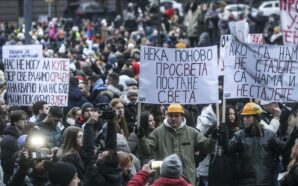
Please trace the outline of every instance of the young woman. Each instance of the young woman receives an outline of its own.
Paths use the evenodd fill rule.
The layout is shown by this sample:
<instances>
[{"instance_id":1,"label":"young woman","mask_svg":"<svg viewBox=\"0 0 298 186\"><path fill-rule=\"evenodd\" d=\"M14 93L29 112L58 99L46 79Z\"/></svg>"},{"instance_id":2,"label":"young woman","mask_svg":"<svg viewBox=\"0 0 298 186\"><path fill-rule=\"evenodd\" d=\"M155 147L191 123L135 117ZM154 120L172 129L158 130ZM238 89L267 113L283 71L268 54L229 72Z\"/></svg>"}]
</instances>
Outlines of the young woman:
<instances>
[{"instance_id":1,"label":"young woman","mask_svg":"<svg viewBox=\"0 0 298 186\"><path fill-rule=\"evenodd\" d=\"M236 131L240 129L239 120L237 113L237 112L234 107L228 107L226 111L226 121L229 131L229 138L231 139Z\"/></svg>"},{"instance_id":2,"label":"young woman","mask_svg":"<svg viewBox=\"0 0 298 186\"><path fill-rule=\"evenodd\" d=\"M156 125L154 117L150 112L146 111L141 113L140 124L139 130L143 130L142 131L147 138L156 127ZM143 165L149 161L151 159L155 157L143 157L138 148L139 140L136 133L138 133L135 131L131 133L128 139L128 144L132 153L138 157L139 157L140 160L142 165Z\"/></svg>"},{"instance_id":3,"label":"young woman","mask_svg":"<svg viewBox=\"0 0 298 186\"><path fill-rule=\"evenodd\" d=\"M129 134L126 121L125 119L124 106L124 105L119 99L115 98L116 99L111 100L111 106L116 110L117 120L117 133L119 133L123 135L127 138L128 138Z\"/></svg>"},{"instance_id":4,"label":"young woman","mask_svg":"<svg viewBox=\"0 0 298 186\"><path fill-rule=\"evenodd\" d=\"M84 183L84 178L85 170L83 162L81 158L80 151L82 147L83 143L83 131L80 127L70 126L65 129L63 136L62 152L61 159L62 161L71 163L72 164L76 167L79 179L80 179L82 184Z\"/></svg>"}]
</instances>

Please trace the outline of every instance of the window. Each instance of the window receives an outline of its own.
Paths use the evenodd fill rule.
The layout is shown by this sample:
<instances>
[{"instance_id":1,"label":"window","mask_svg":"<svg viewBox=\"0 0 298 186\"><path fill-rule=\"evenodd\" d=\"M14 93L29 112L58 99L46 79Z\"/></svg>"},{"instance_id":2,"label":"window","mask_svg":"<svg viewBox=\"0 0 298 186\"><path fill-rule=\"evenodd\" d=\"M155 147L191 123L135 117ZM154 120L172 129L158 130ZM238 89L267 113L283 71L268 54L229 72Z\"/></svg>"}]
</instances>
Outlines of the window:
<instances>
[{"instance_id":1,"label":"window","mask_svg":"<svg viewBox=\"0 0 298 186\"><path fill-rule=\"evenodd\" d=\"M263 7L265 8L271 8L272 6L272 4L268 4Z\"/></svg>"}]
</instances>

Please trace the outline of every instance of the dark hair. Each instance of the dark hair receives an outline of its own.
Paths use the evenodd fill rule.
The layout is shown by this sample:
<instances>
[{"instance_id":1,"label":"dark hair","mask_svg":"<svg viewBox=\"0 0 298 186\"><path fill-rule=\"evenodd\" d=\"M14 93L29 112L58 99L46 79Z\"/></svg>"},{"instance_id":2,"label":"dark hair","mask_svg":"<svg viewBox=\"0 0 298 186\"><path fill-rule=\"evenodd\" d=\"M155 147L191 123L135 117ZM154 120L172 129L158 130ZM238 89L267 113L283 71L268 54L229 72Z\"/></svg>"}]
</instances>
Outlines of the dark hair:
<instances>
[{"instance_id":1,"label":"dark hair","mask_svg":"<svg viewBox=\"0 0 298 186\"><path fill-rule=\"evenodd\" d=\"M10 115L10 120L12 125L14 125L14 123L22 119L23 119L24 116L27 117L27 113L25 111L21 110L15 110L11 112Z\"/></svg>"},{"instance_id":2,"label":"dark hair","mask_svg":"<svg viewBox=\"0 0 298 186\"><path fill-rule=\"evenodd\" d=\"M240 127L239 123L239 119L237 111L234 107L230 106L228 106L226 110L226 120L228 124L228 127L233 130L234 129L238 127L238 128ZM229 119L229 110L232 109L233 109L235 113L235 121L233 124Z\"/></svg>"},{"instance_id":3,"label":"dark hair","mask_svg":"<svg viewBox=\"0 0 298 186\"><path fill-rule=\"evenodd\" d=\"M149 136L150 132L151 132L149 128L149 116L152 115L154 117L152 113L148 111L145 111L141 113L140 120L140 126L144 129L145 135L145 136Z\"/></svg>"},{"instance_id":4,"label":"dark hair","mask_svg":"<svg viewBox=\"0 0 298 186\"><path fill-rule=\"evenodd\" d=\"M112 84L115 85L119 84L119 75L116 73L112 73L108 75L111 79L112 80Z\"/></svg>"},{"instance_id":5,"label":"dark hair","mask_svg":"<svg viewBox=\"0 0 298 186\"><path fill-rule=\"evenodd\" d=\"M69 81L70 86L78 86L79 84L79 83L78 79L74 76L70 76Z\"/></svg>"},{"instance_id":6,"label":"dark hair","mask_svg":"<svg viewBox=\"0 0 298 186\"><path fill-rule=\"evenodd\" d=\"M44 108L42 107L46 104L49 104L45 101L38 101L34 103L32 107L32 111L34 115L36 115L40 112L38 111Z\"/></svg>"},{"instance_id":7,"label":"dark hair","mask_svg":"<svg viewBox=\"0 0 298 186\"><path fill-rule=\"evenodd\" d=\"M63 112L61 108L57 106L52 106L52 108L51 106L48 114L55 117L62 118L63 116Z\"/></svg>"},{"instance_id":8,"label":"dark hair","mask_svg":"<svg viewBox=\"0 0 298 186\"><path fill-rule=\"evenodd\" d=\"M115 168L119 166L120 164L119 155L118 157L117 151L112 150L108 150L108 155L103 158L105 159L101 160L103 164L108 166L111 167ZM99 162L100 161L97 161L97 165L100 165Z\"/></svg>"}]
</instances>

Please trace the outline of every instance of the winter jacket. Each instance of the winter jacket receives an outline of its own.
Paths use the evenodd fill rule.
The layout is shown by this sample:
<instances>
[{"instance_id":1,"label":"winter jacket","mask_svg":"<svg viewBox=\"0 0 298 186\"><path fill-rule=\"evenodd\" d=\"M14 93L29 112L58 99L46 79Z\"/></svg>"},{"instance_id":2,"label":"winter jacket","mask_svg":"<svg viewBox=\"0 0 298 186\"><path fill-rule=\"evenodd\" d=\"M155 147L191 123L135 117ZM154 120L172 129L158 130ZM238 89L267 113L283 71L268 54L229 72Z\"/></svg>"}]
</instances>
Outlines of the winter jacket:
<instances>
[{"instance_id":1,"label":"winter jacket","mask_svg":"<svg viewBox=\"0 0 298 186\"><path fill-rule=\"evenodd\" d=\"M234 136L234 133L240 129L236 128L232 128L228 127L228 134L226 137L220 136L217 137L217 140L218 144L215 148L215 149L211 154L210 158L211 160L209 164L208 181L208 186L238 186L238 177L237 170L236 157L225 153L223 148L222 148L224 144L225 143ZM232 126L233 124L227 122L226 126Z\"/></svg>"},{"instance_id":2,"label":"winter jacket","mask_svg":"<svg viewBox=\"0 0 298 186\"><path fill-rule=\"evenodd\" d=\"M12 176L11 179L7 185L8 186L48 186L49 183L47 175L47 172L38 172L38 173L31 170L32 171L28 171L28 168L22 167L18 167L15 172Z\"/></svg>"},{"instance_id":3,"label":"winter jacket","mask_svg":"<svg viewBox=\"0 0 298 186\"><path fill-rule=\"evenodd\" d=\"M143 155L140 151L139 144L139 139L136 134L135 132L132 132L128 138L127 140L129 147L131 151L131 153L132 153L138 157L141 163L141 165L143 165L147 163L151 160L155 158L155 154L152 155L148 157Z\"/></svg>"},{"instance_id":4,"label":"winter jacket","mask_svg":"<svg viewBox=\"0 0 298 186\"><path fill-rule=\"evenodd\" d=\"M274 174L276 170L276 160L281 153L291 148L295 141L295 137L296 136L292 135L287 142L282 142L276 137L275 133L270 130L263 129L264 137L257 137L252 135L248 129L244 129L235 133L234 137L230 140L227 149L230 154L238 154L239 174L239 186L248 186L252 185L257 186L262 186L266 185L271 186L276 178Z\"/></svg>"},{"instance_id":5,"label":"winter jacket","mask_svg":"<svg viewBox=\"0 0 298 186\"><path fill-rule=\"evenodd\" d=\"M46 123L42 123L39 125L40 131L40 132L46 139L47 148L51 149L51 148L55 147L59 147L60 145L61 132L59 127L58 126L54 127L50 126Z\"/></svg>"},{"instance_id":6,"label":"winter jacket","mask_svg":"<svg viewBox=\"0 0 298 186\"><path fill-rule=\"evenodd\" d=\"M216 115L213 110L212 107L211 103L210 105L203 109L201 114L197 119L197 124L196 128L200 131L205 135L208 130L212 125L216 125ZM209 154L203 159L205 160L201 161L197 169L197 174L201 176L208 176L209 166L210 158L210 154Z\"/></svg>"},{"instance_id":7,"label":"winter jacket","mask_svg":"<svg viewBox=\"0 0 298 186\"><path fill-rule=\"evenodd\" d=\"M155 180L151 186L191 186L191 184L185 181L182 177L178 178L170 178L160 177L159 179ZM144 186L146 182L146 181L149 177L150 176L148 172L141 170L129 181L127 186Z\"/></svg>"},{"instance_id":8,"label":"winter jacket","mask_svg":"<svg viewBox=\"0 0 298 186\"><path fill-rule=\"evenodd\" d=\"M18 149L17 144L17 140L20 135L15 126L13 125L8 125L4 130L4 134L3 139L1 143L1 165L3 170L4 176L3 175L4 183L7 183L12 174L13 174L15 158L14 160L13 156L15 152L17 152Z\"/></svg>"},{"instance_id":9,"label":"winter jacket","mask_svg":"<svg viewBox=\"0 0 298 186\"><path fill-rule=\"evenodd\" d=\"M286 181L286 185L284 186L297 186L298 184L298 165L294 165L296 166L292 167L287 176Z\"/></svg>"},{"instance_id":10,"label":"winter jacket","mask_svg":"<svg viewBox=\"0 0 298 186\"><path fill-rule=\"evenodd\" d=\"M183 171L183 176L188 180L194 185L196 176L195 169L195 161L194 154L197 150L205 152L210 152L212 148L213 144L213 140L209 140L203 136L200 132L193 128L186 125L186 121L185 117L181 125L178 129L172 128L168 123L166 118L162 125L152 131L148 138L143 137L140 141L140 145L139 145L141 152L145 155L151 155L156 152L156 160L162 160L169 155L174 153L178 155L182 163Z\"/></svg>"},{"instance_id":11,"label":"winter jacket","mask_svg":"<svg viewBox=\"0 0 298 186\"><path fill-rule=\"evenodd\" d=\"M84 183L85 169L84 164L79 154L75 153L71 154L69 154L62 158L62 161L67 162L75 166L77 171L78 177L79 178L81 183Z\"/></svg>"},{"instance_id":12,"label":"winter jacket","mask_svg":"<svg viewBox=\"0 0 298 186\"><path fill-rule=\"evenodd\" d=\"M87 98L83 96L82 92L80 90L77 86L70 85L69 90L68 105L65 109L64 107L64 112L65 114L68 113L69 110L74 107L80 107L86 102L88 102Z\"/></svg>"},{"instance_id":13,"label":"winter jacket","mask_svg":"<svg viewBox=\"0 0 298 186\"><path fill-rule=\"evenodd\" d=\"M98 166L94 164L94 159L95 159L94 155L95 148L94 139L95 135L94 130L94 125L86 123L84 127L84 137L82 151L82 160L84 161L86 173L85 176L85 181L86 185L91 186L96 186L100 185L107 186L121 186L122 182L122 170L119 165L119 167L112 167L105 165ZM108 150L116 150L116 128L115 123L109 123L107 126L107 133L106 144L105 148Z\"/></svg>"}]
</instances>

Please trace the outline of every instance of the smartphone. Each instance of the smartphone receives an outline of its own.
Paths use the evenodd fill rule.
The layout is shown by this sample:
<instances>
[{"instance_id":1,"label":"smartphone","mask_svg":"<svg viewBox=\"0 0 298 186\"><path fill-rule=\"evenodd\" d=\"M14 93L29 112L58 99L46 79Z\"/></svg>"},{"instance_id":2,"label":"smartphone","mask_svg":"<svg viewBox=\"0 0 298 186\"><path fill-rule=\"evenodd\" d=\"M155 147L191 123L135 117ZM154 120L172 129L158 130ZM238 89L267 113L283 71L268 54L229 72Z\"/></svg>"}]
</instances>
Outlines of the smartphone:
<instances>
[{"instance_id":1,"label":"smartphone","mask_svg":"<svg viewBox=\"0 0 298 186\"><path fill-rule=\"evenodd\" d=\"M163 161L155 161L151 162L151 163L150 167L151 165L151 169L156 169L154 170L160 169L161 165L162 165Z\"/></svg>"}]
</instances>

